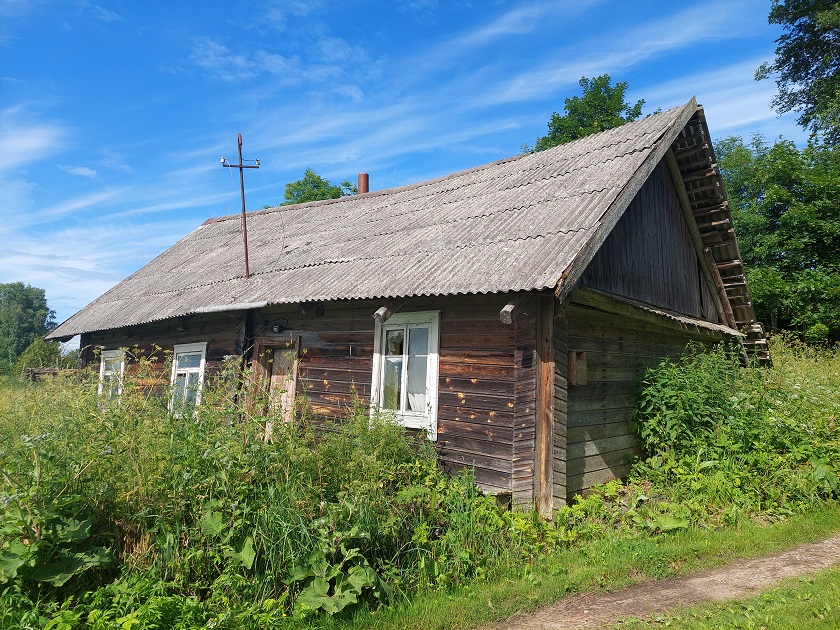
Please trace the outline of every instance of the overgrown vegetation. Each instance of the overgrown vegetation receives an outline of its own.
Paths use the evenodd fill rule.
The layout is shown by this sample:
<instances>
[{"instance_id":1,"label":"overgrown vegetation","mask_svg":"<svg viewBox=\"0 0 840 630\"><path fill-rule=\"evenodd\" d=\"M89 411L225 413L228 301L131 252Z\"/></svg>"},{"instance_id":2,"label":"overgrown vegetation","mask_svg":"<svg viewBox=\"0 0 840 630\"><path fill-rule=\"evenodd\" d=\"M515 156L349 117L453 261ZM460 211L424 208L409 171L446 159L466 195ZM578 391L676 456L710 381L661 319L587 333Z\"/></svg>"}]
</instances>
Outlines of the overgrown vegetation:
<instances>
[{"instance_id":1,"label":"overgrown vegetation","mask_svg":"<svg viewBox=\"0 0 840 630\"><path fill-rule=\"evenodd\" d=\"M0 511L0 627L97 628L259 627L327 625L393 617L364 611L410 610L406 603L515 579L534 586L547 571L569 575L568 558L632 557L639 573L661 575L647 541L669 532L702 532L707 528L804 512L837 495L840 356L837 351L817 350L789 341L775 340L773 368L743 368L723 351L690 354L679 369L667 361L648 374L637 423L650 457L638 463L628 483L613 482L559 512L551 525L522 510L507 511L477 491L469 474L451 478L438 468L429 445L359 407L352 418L317 437L308 425L292 427L275 420L273 443L259 439L266 417L245 417L232 397L234 373L219 375L194 416L177 418L167 410L166 399L151 395L152 372L139 371L127 385L120 402L99 399L94 378L84 382L59 378L35 385L9 381L0 390Z\"/></svg>"}]
</instances>

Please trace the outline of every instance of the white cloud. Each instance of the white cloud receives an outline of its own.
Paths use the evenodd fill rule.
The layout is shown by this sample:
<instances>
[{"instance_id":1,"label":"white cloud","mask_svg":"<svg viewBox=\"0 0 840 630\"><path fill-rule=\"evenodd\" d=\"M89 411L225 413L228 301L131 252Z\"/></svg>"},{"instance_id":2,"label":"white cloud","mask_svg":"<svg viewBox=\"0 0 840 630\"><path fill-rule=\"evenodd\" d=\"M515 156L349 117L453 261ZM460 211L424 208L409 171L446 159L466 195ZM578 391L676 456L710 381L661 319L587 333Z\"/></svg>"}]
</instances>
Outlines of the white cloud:
<instances>
[{"instance_id":1,"label":"white cloud","mask_svg":"<svg viewBox=\"0 0 840 630\"><path fill-rule=\"evenodd\" d=\"M198 68L224 81L234 81L245 80L255 77L259 72L259 66L253 59L246 55L232 53L228 48L216 42L209 37L201 36L193 39L193 49L188 60Z\"/></svg>"},{"instance_id":2,"label":"white cloud","mask_svg":"<svg viewBox=\"0 0 840 630\"><path fill-rule=\"evenodd\" d=\"M123 21L123 18L118 14L95 4L85 2L82 6L89 10L96 20L108 23Z\"/></svg>"},{"instance_id":3,"label":"white cloud","mask_svg":"<svg viewBox=\"0 0 840 630\"><path fill-rule=\"evenodd\" d=\"M777 116L770 103L776 92L774 83L770 81L754 81L754 72L763 60L761 56L716 68L714 73L699 72L682 76L674 80L635 90L650 103L661 104L666 107L682 104L692 95L696 96L698 103L704 106L710 129L716 138L732 134L748 136L755 131L774 138L780 134L798 143L805 143L808 134L795 124L795 115Z\"/></svg>"},{"instance_id":4,"label":"white cloud","mask_svg":"<svg viewBox=\"0 0 840 630\"><path fill-rule=\"evenodd\" d=\"M92 179L95 179L97 175L96 171L88 167L82 166L77 166L59 165L60 169L72 175L80 176Z\"/></svg>"},{"instance_id":5,"label":"white cloud","mask_svg":"<svg viewBox=\"0 0 840 630\"><path fill-rule=\"evenodd\" d=\"M45 157L59 152L63 147L67 134L63 127L54 123L50 124L30 122L24 112L22 105L0 111L0 171L17 168L29 163L35 162Z\"/></svg>"},{"instance_id":6,"label":"white cloud","mask_svg":"<svg viewBox=\"0 0 840 630\"><path fill-rule=\"evenodd\" d=\"M626 29L619 37L597 37L577 42L574 48L561 48L545 56L551 60L518 74L500 85L492 98L493 103L517 102L547 98L562 88L576 83L581 76L592 76L624 70L656 57L705 42L732 38L749 34L752 25L741 19L738 3L718 2L704 10L717 16L715 20L697 20L694 7L635 28ZM557 59L565 60L558 64Z\"/></svg>"},{"instance_id":7,"label":"white cloud","mask_svg":"<svg viewBox=\"0 0 840 630\"><path fill-rule=\"evenodd\" d=\"M104 148L99 150L102 157L99 161L100 166L125 173L132 173L134 170L120 153L106 148Z\"/></svg>"}]
</instances>

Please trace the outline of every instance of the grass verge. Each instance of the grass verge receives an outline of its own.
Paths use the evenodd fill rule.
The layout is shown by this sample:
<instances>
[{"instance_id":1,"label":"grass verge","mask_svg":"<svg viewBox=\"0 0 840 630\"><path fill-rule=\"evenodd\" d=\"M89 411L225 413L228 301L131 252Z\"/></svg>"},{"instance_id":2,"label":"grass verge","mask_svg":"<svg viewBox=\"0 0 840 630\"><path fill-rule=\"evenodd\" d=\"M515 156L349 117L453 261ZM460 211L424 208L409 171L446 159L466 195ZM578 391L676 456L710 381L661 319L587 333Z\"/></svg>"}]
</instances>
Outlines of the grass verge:
<instances>
[{"instance_id":1,"label":"grass verge","mask_svg":"<svg viewBox=\"0 0 840 630\"><path fill-rule=\"evenodd\" d=\"M652 628L674 627L685 630L717 628L738 629L762 628L766 630L817 630L837 628L840 616L840 568L831 568L810 576L788 580L780 586L748 599L687 607L667 614L656 615L646 620L626 620L613 627L625 630L642 630Z\"/></svg>"},{"instance_id":2,"label":"grass verge","mask_svg":"<svg viewBox=\"0 0 840 630\"><path fill-rule=\"evenodd\" d=\"M438 593L373 613L362 610L349 620L320 619L318 624L307 627L387 630L410 627L420 630L467 629L497 621L553 603L571 593L606 589L615 590L644 580L668 578L722 565L740 558L748 558L774 553L802 543L820 540L840 530L840 505L833 501L819 506L811 512L773 523L746 522L737 527L714 530L695 529L649 538L610 538L593 541L578 548L555 554L525 574L501 577L490 583L474 583L468 587Z\"/></svg>"}]
</instances>

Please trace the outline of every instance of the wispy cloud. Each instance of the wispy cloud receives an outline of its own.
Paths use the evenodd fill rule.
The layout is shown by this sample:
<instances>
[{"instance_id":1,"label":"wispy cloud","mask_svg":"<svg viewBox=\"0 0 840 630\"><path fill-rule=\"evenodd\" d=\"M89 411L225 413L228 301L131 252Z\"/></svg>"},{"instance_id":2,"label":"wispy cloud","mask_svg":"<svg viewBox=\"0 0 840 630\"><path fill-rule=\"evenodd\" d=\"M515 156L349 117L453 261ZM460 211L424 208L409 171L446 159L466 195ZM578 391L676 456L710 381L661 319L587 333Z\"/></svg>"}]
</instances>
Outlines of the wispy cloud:
<instances>
[{"instance_id":1,"label":"wispy cloud","mask_svg":"<svg viewBox=\"0 0 840 630\"><path fill-rule=\"evenodd\" d=\"M124 198L127 190L114 188L103 190L79 196L29 213L22 220L23 225L34 225L49 222L65 216L83 211L88 212L116 199Z\"/></svg>"},{"instance_id":2,"label":"wispy cloud","mask_svg":"<svg viewBox=\"0 0 840 630\"><path fill-rule=\"evenodd\" d=\"M724 136L736 130L749 127L760 133L768 133L773 137L779 134L798 142L804 142L808 134L797 126L793 114L779 118L770 105L775 92L775 85L770 81L757 82L753 80L755 70L764 59L760 56L730 65L717 67L713 74L698 72L682 76L677 79L644 87L644 97L651 103L674 105L685 101L688 96L695 95L706 111L710 127L717 136Z\"/></svg>"},{"instance_id":3,"label":"wispy cloud","mask_svg":"<svg viewBox=\"0 0 840 630\"><path fill-rule=\"evenodd\" d=\"M103 148L99 150L102 156L98 163L101 167L126 173L130 173L134 171L123 156L118 152L107 148Z\"/></svg>"},{"instance_id":4,"label":"wispy cloud","mask_svg":"<svg viewBox=\"0 0 840 630\"><path fill-rule=\"evenodd\" d=\"M96 171L88 167L84 166L79 166L59 165L60 169L72 175L95 179L97 175Z\"/></svg>"},{"instance_id":5,"label":"wispy cloud","mask_svg":"<svg viewBox=\"0 0 840 630\"><path fill-rule=\"evenodd\" d=\"M0 111L0 171L17 168L26 164L35 162L62 149L68 133L60 124L33 122L30 116L26 115L23 106L17 106Z\"/></svg>"},{"instance_id":6,"label":"wispy cloud","mask_svg":"<svg viewBox=\"0 0 840 630\"><path fill-rule=\"evenodd\" d=\"M96 20L108 23L124 21L120 15L113 11L106 9L99 5L87 2L83 2L81 6L91 13Z\"/></svg>"},{"instance_id":7,"label":"wispy cloud","mask_svg":"<svg viewBox=\"0 0 840 630\"><path fill-rule=\"evenodd\" d=\"M259 12L259 18L250 26L258 30L262 30L266 25L277 31L282 32L286 30L290 18L301 17L309 15L324 5L324 0L275 0L269 3L267 7Z\"/></svg>"},{"instance_id":8,"label":"wispy cloud","mask_svg":"<svg viewBox=\"0 0 840 630\"><path fill-rule=\"evenodd\" d=\"M546 55L550 60L518 74L499 87L492 102L500 103L524 101L542 98L554 93L560 88L575 84L581 76L592 76L629 69L643 62L666 53L712 41L746 35L750 33L739 18L738 4L718 2L708 8L709 13L717 16L716 20L697 20L695 7L641 26L624 31L622 35L608 39L599 36L577 42L575 48L561 47L554 54ZM563 59L562 63L557 63L556 59Z\"/></svg>"}]
</instances>

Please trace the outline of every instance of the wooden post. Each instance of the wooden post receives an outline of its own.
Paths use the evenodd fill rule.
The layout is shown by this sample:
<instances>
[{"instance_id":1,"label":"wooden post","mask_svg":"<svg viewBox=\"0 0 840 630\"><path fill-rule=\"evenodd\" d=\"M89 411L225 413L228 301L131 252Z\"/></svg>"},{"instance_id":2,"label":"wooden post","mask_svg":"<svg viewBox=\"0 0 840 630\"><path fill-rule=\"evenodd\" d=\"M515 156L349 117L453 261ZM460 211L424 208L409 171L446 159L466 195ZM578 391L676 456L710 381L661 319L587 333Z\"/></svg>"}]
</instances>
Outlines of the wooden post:
<instances>
[{"instance_id":1,"label":"wooden post","mask_svg":"<svg viewBox=\"0 0 840 630\"><path fill-rule=\"evenodd\" d=\"M537 298L536 327L536 350L537 358L536 391L536 415L534 465L534 491L535 505L542 518L551 519L553 512L554 412L554 378L555 368L553 338L553 329L555 302L554 295L545 295Z\"/></svg>"}]
</instances>

